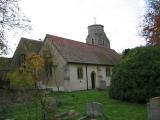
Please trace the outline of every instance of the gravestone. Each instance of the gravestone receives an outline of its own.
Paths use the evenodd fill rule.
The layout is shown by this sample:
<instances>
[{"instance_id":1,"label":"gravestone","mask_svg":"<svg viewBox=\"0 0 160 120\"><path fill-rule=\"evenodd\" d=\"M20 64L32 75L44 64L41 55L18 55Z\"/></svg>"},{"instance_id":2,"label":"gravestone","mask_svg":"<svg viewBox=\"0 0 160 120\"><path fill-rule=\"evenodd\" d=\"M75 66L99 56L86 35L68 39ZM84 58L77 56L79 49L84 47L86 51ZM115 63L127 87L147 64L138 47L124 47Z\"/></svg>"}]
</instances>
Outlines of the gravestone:
<instances>
[{"instance_id":1,"label":"gravestone","mask_svg":"<svg viewBox=\"0 0 160 120\"><path fill-rule=\"evenodd\" d=\"M62 101L58 99L56 99L52 97L48 97L46 100L46 108L48 112L50 112L55 111L58 107L62 105Z\"/></svg>"},{"instance_id":2,"label":"gravestone","mask_svg":"<svg viewBox=\"0 0 160 120\"><path fill-rule=\"evenodd\" d=\"M150 100L148 104L148 116L149 120L160 120L160 97L156 97L151 99Z\"/></svg>"},{"instance_id":3,"label":"gravestone","mask_svg":"<svg viewBox=\"0 0 160 120\"><path fill-rule=\"evenodd\" d=\"M106 89L106 81L104 80L100 80L99 83L99 88L102 89Z\"/></svg>"},{"instance_id":4,"label":"gravestone","mask_svg":"<svg viewBox=\"0 0 160 120\"><path fill-rule=\"evenodd\" d=\"M0 105L0 120L5 120L4 113L5 113L5 109L4 106Z\"/></svg>"},{"instance_id":5,"label":"gravestone","mask_svg":"<svg viewBox=\"0 0 160 120\"><path fill-rule=\"evenodd\" d=\"M102 104L97 102L90 102L92 103L88 103L86 107L86 110L87 116L92 117L103 116L104 112L104 109Z\"/></svg>"},{"instance_id":6,"label":"gravestone","mask_svg":"<svg viewBox=\"0 0 160 120\"><path fill-rule=\"evenodd\" d=\"M1 116L0 114L0 120L5 120L4 116Z\"/></svg>"}]
</instances>

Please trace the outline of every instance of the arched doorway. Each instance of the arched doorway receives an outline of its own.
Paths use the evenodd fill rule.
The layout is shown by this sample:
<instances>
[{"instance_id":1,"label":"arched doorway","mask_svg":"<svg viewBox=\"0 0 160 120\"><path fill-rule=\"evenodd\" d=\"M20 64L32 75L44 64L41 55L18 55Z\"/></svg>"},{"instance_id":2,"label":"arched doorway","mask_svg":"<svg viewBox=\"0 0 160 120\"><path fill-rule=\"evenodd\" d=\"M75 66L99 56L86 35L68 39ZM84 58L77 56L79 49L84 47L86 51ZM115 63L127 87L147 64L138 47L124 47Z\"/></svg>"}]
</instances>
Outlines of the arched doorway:
<instances>
[{"instance_id":1,"label":"arched doorway","mask_svg":"<svg viewBox=\"0 0 160 120\"><path fill-rule=\"evenodd\" d=\"M96 86L96 76L95 72L92 72L91 75L91 84L93 90Z\"/></svg>"}]
</instances>

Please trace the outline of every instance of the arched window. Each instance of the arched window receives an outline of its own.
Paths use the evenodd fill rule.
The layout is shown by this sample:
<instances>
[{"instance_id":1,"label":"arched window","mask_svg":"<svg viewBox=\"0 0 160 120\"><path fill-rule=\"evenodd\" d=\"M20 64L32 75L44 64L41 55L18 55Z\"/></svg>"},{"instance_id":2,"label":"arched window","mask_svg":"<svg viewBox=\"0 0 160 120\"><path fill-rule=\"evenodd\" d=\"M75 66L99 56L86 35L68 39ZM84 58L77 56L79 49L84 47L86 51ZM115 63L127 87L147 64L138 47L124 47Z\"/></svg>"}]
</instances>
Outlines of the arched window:
<instances>
[{"instance_id":1,"label":"arched window","mask_svg":"<svg viewBox=\"0 0 160 120\"><path fill-rule=\"evenodd\" d=\"M83 71L82 67L78 67L77 70L77 75L78 79L83 79Z\"/></svg>"},{"instance_id":2,"label":"arched window","mask_svg":"<svg viewBox=\"0 0 160 120\"><path fill-rule=\"evenodd\" d=\"M52 62L47 62L49 61L45 62L45 69L47 76L51 76L53 71L52 70L52 65L53 67Z\"/></svg>"},{"instance_id":3,"label":"arched window","mask_svg":"<svg viewBox=\"0 0 160 120\"><path fill-rule=\"evenodd\" d=\"M92 44L94 44L94 39L92 37Z\"/></svg>"},{"instance_id":4,"label":"arched window","mask_svg":"<svg viewBox=\"0 0 160 120\"><path fill-rule=\"evenodd\" d=\"M111 76L111 71L110 67L106 67L106 77Z\"/></svg>"},{"instance_id":5,"label":"arched window","mask_svg":"<svg viewBox=\"0 0 160 120\"><path fill-rule=\"evenodd\" d=\"M20 54L19 56L18 63L19 67L20 66L25 63L26 57L26 55L24 54Z\"/></svg>"}]
</instances>

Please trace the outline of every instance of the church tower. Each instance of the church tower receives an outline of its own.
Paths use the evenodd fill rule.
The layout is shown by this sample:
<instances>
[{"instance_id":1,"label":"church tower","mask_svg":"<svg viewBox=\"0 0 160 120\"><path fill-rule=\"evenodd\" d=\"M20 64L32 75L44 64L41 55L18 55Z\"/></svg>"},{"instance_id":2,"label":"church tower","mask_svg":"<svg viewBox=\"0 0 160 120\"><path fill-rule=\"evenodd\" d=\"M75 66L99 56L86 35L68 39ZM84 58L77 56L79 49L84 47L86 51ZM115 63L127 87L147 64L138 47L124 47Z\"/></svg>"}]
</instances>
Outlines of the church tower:
<instances>
[{"instance_id":1,"label":"church tower","mask_svg":"<svg viewBox=\"0 0 160 120\"><path fill-rule=\"evenodd\" d=\"M86 43L95 45L99 45L103 46L107 48L110 48L110 42L106 35L104 31L104 26L99 24L93 24L95 25L88 26L88 35L86 39Z\"/></svg>"}]
</instances>

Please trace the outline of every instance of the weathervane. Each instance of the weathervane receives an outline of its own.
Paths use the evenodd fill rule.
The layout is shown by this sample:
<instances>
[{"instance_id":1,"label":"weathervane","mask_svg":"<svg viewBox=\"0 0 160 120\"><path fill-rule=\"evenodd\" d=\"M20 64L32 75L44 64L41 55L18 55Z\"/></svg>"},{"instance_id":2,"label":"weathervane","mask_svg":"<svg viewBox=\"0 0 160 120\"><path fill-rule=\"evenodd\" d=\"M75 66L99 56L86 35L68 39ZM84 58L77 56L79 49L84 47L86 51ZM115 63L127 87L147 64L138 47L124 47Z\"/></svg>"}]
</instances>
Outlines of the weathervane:
<instances>
[{"instance_id":1,"label":"weathervane","mask_svg":"<svg viewBox=\"0 0 160 120\"><path fill-rule=\"evenodd\" d=\"M94 15L93 20L94 18L94 24L96 24L96 17Z\"/></svg>"}]
</instances>

